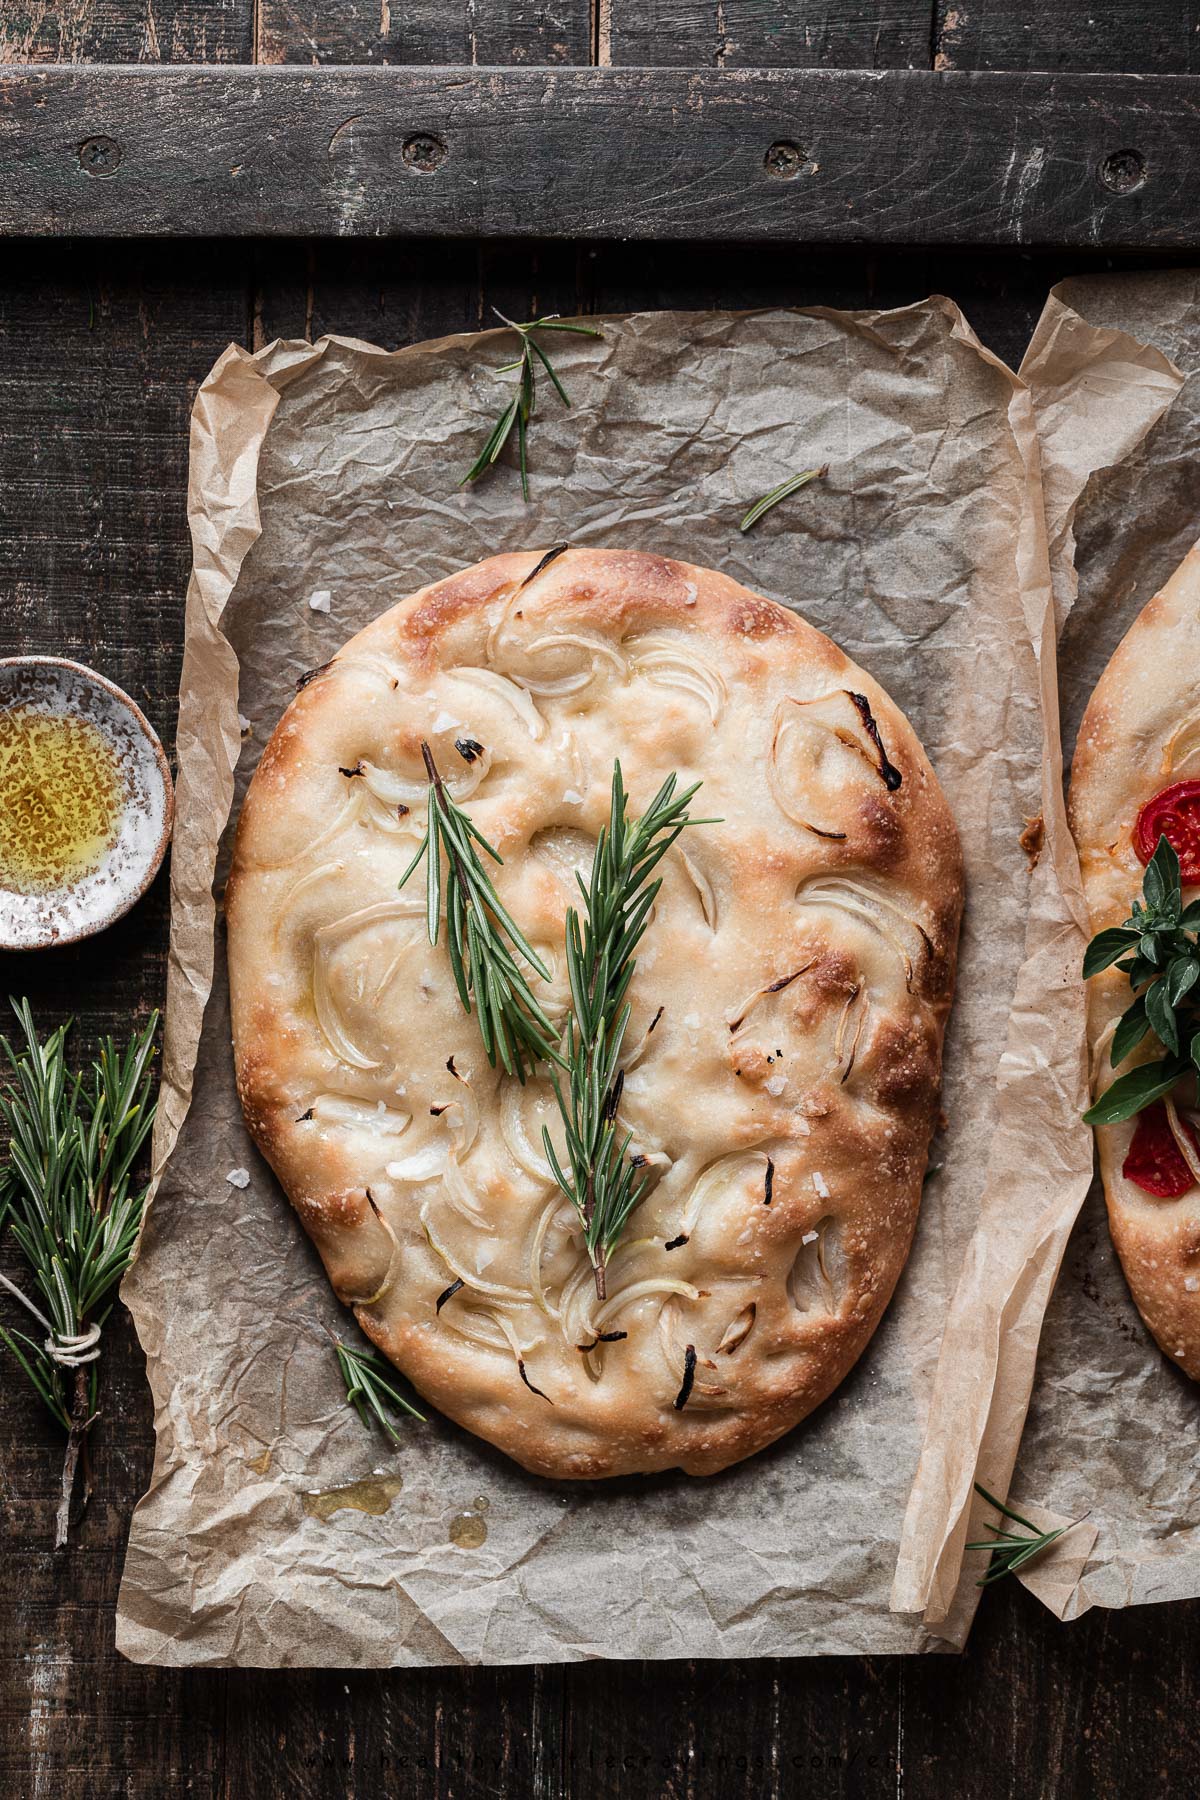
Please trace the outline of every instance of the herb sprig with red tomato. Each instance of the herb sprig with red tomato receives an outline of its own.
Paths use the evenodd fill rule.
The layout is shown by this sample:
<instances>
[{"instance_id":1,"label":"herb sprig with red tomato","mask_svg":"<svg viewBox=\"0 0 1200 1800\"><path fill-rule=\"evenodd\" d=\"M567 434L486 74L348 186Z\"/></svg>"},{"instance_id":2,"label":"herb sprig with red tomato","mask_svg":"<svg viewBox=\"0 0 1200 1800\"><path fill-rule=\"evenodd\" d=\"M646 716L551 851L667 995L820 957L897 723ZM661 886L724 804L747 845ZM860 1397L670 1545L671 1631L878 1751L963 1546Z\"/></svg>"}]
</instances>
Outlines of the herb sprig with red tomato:
<instances>
[{"instance_id":1,"label":"herb sprig with red tomato","mask_svg":"<svg viewBox=\"0 0 1200 1800\"><path fill-rule=\"evenodd\" d=\"M1115 1068L1152 1034L1166 1054L1142 1063L1116 1079L1083 1116L1088 1123L1108 1125L1129 1119L1171 1092L1180 1078L1200 1069L1200 899L1184 907L1179 856L1166 836L1162 835L1145 871L1142 900L1134 902L1131 917L1121 926L1102 931L1090 943L1083 962L1085 979L1115 965L1128 976L1135 997L1118 1022L1109 1052Z\"/></svg>"}]
</instances>

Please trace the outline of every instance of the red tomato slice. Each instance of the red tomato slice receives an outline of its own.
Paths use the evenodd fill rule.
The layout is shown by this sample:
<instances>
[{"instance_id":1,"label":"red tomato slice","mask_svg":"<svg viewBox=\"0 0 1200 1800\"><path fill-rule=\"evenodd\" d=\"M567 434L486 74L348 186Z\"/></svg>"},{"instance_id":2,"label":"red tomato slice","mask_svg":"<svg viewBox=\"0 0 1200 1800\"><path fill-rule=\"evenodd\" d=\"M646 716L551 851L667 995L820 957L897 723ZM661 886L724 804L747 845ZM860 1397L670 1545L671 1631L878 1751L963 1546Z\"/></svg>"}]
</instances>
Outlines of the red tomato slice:
<instances>
[{"instance_id":1,"label":"red tomato slice","mask_svg":"<svg viewBox=\"0 0 1200 1800\"><path fill-rule=\"evenodd\" d=\"M1194 1178L1172 1132L1164 1104L1160 1100L1138 1114L1134 1138L1122 1168L1123 1175L1148 1194L1161 1198L1177 1198L1194 1186ZM1196 1133L1186 1121L1181 1121L1184 1130L1200 1155L1200 1145Z\"/></svg>"},{"instance_id":2,"label":"red tomato slice","mask_svg":"<svg viewBox=\"0 0 1200 1800\"><path fill-rule=\"evenodd\" d=\"M1154 796L1139 811L1133 833L1134 850L1143 864L1148 866L1161 836L1165 835L1179 856L1182 882L1187 885L1200 884L1200 780L1189 780L1170 785Z\"/></svg>"}]
</instances>

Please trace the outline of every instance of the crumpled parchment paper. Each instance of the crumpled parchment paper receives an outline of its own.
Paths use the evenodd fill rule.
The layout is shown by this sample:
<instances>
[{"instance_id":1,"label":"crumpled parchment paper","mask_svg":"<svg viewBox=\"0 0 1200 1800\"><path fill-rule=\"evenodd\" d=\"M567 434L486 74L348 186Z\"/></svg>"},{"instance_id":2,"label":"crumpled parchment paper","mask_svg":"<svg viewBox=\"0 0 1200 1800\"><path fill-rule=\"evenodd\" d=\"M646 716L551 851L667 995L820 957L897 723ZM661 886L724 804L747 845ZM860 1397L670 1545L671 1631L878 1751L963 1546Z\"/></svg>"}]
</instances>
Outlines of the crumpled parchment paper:
<instances>
[{"instance_id":1,"label":"crumpled parchment paper","mask_svg":"<svg viewBox=\"0 0 1200 1800\"><path fill-rule=\"evenodd\" d=\"M166 1168L125 1293L146 1350L156 1406L157 1452L152 1487L134 1516L117 1623L117 1647L136 1660L176 1664L387 1665L930 1650L964 1640L976 1592L938 1630L887 1609L902 1517L921 1443L945 1313L974 1231L997 1121L996 1068L1007 1037L1037 1051L1039 1022L1007 1019L1032 908L1043 937L1061 927L1059 815L1034 878L1019 836L1043 806L1046 760L1038 656L1050 595L1029 396L944 299L889 313L652 314L604 321L604 340L556 339L556 361L574 403L569 414L546 392L531 435L531 504L508 465L474 489L457 486L499 407L512 340L500 332L453 338L392 353L337 338L225 353L198 394L193 423L189 507L195 550L182 687L167 1046L156 1158ZM711 565L805 613L878 677L907 711L940 773L963 836L969 882L959 990L946 1048L945 1113L913 1253L885 1321L855 1370L821 1411L768 1452L706 1482L675 1476L584 1485L540 1482L444 1421L406 1425L396 1452L347 1408L324 1325L350 1330L298 1223L245 1133L233 1088L219 895L228 853L229 814L296 682L367 620L420 585L491 553L565 541L646 547ZM403 1480L381 1517L343 1508L324 1521L305 1512L305 1498L379 1471ZM742 510L788 472L828 461L829 474L739 536ZM1041 1132L1024 1146L1020 1182L1061 1180L1062 1154ZM451 1542L450 1523L464 1509L484 1518L488 1537L478 1549Z\"/></svg>"},{"instance_id":2,"label":"crumpled parchment paper","mask_svg":"<svg viewBox=\"0 0 1200 1800\"><path fill-rule=\"evenodd\" d=\"M1047 500L1064 543L1058 599L1066 618L1060 645L1063 742L1069 760L1085 703L1119 639L1200 536L1200 271L1068 280L1052 294L1025 363L1062 478ZM1086 1568L1047 1601L1062 1618L1073 1618L1095 1605L1113 1607L1200 1595L1200 1459L1196 1450L1200 1393L1156 1347L1136 1312L1110 1241L1099 1182L1086 1198L1046 1320L1036 1382L1018 1464L1018 1489L1073 1517L1086 1511L1099 1535ZM1129 441L1128 395L1146 391L1147 372L1179 389L1168 413L1121 461L1102 452ZM1074 575L1066 553L1075 538Z\"/></svg>"},{"instance_id":3,"label":"crumpled parchment paper","mask_svg":"<svg viewBox=\"0 0 1200 1800\"><path fill-rule=\"evenodd\" d=\"M908 1506L891 1604L901 1611L924 1611L925 1624L955 1636L988 1558L980 1551L963 1558L966 1542L985 1542L995 1513L974 1491L975 1481L1002 1498L1007 1495L1030 1399L1046 1315L1072 1231L1093 1175L1092 1133L1080 1120L1088 1099L1082 957L1089 933L1076 855L1065 818L1055 632L1075 603L1075 511L1089 478L1138 483L1136 449L1176 399L1182 379L1164 353L1119 329L1098 329L1052 295L1021 366L1037 432L1053 610L1041 594L1036 625L1047 745L1043 777L1044 848L1032 886L1028 940L1001 1070L996 1132L978 1231L968 1251L943 1340L926 1437ZM1062 1395L1054 1412L1057 1443L1033 1479L1024 1453L1012 1503L1024 1515L1063 1525L1089 1509L1080 1498L1078 1428ZM1076 1528L1019 1575L1055 1611L1078 1583L1098 1526ZM1109 1429L1104 1403L1111 1377L1113 1348L1073 1338L1065 1353L1065 1391L1087 1388L1101 1406L1100 1431ZM1092 671L1074 719L1117 639L1102 605L1085 625L1082 640ZM1078 698L1077 655L1070 630L1063 646L1068 693ZM1054 1503L1054 1514L1024 1502L1026 1494Z\"/></svg>"}]
</instances>

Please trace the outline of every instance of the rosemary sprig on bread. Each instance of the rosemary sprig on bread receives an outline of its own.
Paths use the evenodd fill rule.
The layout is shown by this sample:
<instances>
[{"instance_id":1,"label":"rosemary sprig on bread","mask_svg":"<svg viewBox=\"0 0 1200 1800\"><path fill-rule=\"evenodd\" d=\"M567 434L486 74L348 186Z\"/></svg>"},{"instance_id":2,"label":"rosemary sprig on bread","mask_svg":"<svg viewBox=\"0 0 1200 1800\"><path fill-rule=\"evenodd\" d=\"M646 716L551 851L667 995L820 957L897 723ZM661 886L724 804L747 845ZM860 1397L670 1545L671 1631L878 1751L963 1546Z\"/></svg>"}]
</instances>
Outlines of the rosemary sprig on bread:
<instances>
[{"instance_id":1,"label":"rosemary sprig on bread","mask_svg":"<svg viewBox=\"0 0 1200 1800\"><path fill-rule=\"evenodd\" d=\"M628 992L636 965L635 955L662 883L653 871L687 825L697 823L686 810L700 783L678 792L676 774L667 777L642 818L630 820L620 761L614 762L609 820L599 834L589 882L576 875L585 910L567 909L566 962L573 1006L560 1044L516 957L547 981L550 975L497 895L479 851L500 865L503 859L451 797L426 742L420 746L429 778L428 823L424 838L398 885L403 887L424 855L427 863L427 936L437 945L444 890L449 954L462 1007L475 1014L488 1058L524 1082L539 1063L549 1065L565 1136L565 1164L544 1127L545 1150L556 1182L579 1214L600 1300L605 1297L605 1270L609 1256L646 1184L617 1119L623 1082L619 1059L630 1016Z\"/></svg>"},{"instance_id":2,"label":"rosemary sprig on bread","mask_svg":"<svg viewBox=\"0 0 1200 1800\"><path fill-rule=\"evenodd\" d=\"M442 850L446 853L444 884L448 951L460 1000L465 1011L474 1011L487 1056L523 1083L538 1061L560 1061L552 1024L534 996L518 957L547 981L549 973L498 898L479 850L499 865L503 859L451 797L426 741L420 747L429 778L427 828L421 844L398 884L403 888L424 855L427 881L427 928L430 944L438 944L443 887Z\"/></svg>"},{"instance_id":3,"label":"rosemary sprig on bread","mask_svg":"<svg viewBox=\"0 0 1200 1800\"><path fill-rule=\"evenodd\" d=\"M589 882L576 875L584 903L584 918L572 907L566 914L566 957L573 1006L564 1037L566 1081L555 1071L552 1077L566 1138L567 1168L562 1166L547 1129L543 1127L544 1148L558 1184L579 1213L600 1299L605 1299L605 1263L647 1184L630 1156L631 1133L621 1134L618 1116L623 1080L619 1059L630 1016L628 991L636 965L635 954L662 882L649 877L689 823L687 808L700 783L678 793L676 775L670 774L640 820L629 820L620 762L614 763L609 821L599 834Z\"/></svg>"}]
</instances>

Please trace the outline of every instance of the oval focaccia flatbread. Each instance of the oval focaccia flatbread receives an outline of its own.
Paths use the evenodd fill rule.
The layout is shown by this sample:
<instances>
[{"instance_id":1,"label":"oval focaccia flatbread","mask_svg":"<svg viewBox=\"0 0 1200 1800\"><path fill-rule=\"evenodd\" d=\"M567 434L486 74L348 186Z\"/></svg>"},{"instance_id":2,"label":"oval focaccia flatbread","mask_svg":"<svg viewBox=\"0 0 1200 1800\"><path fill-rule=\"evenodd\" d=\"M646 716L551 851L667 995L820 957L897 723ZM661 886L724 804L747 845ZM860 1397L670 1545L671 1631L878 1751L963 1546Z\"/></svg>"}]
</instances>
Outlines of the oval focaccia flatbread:
<instances>
[{"instance_id":1,"label":"oval focaccia flatbread","mask_svg":"<svg viewBox=\"0 0 1200 1800\"><path fill-rule=\"evenodd\" d=\"M1094 932L1123 924L1141 893L1145 869L1134 845L1139 811L1165 788L1200 776L1200 551L1197 547L1135 620L1100 678L1081 723L1068 802ZM1096 1129L1111 1233L1135 1302L1156 1341L1192 1378L1200 1378L1200 1191L1161 1123L1143 1114L1130 1121ZM1088 1033L1093 1091L1098 1094L1137 1063L1163 1053L1150 1038L1114 1071L1108 1054L1116 1022L1133 998L1127 974L1112 968L1088 982ZM1157 1129L1184 1181L1150 1183L1162 1187L1183 1186L1183 1192L1156 1196L1124 1173L1142 1119L1142 1133ZM1196 899L1200 889L1184 887L1184 900Z\"/></svg>"},{"instance_id":2,"label":"oval focaccia flatbread","mask_svg":"<svg viewBox=\"0 0 1200 1800\"><path fill-rule=\"evenodd\" d=\"M935 1112L962 897L959 842L943 796L910 725L874 681L800 618L709 570L624 550L497 556L413 595L360 632L296 697L267 746L243 807L227 901L236 1070L246 1121L365 1332L439 1409L541 1475L584 1478L675 1467L708 1474L758 1450L809 1413L845 1376L876 1327L910 1249ZM637 818L670 773L703 784L691 810L720 822L691 825L661 863L662 887L636 960L619 1116L650 1184L609 1261L606 1299L598 1300L575 1211L553 1182L541 1128L563 1143L549 1081L519 1083L488 1064L474 1018L460 1006L444 941L427 941L423 870L398 889L426 825L422 740L476 826L501 855L496 890L551 974L533 985L556 1024L568 1013L563 923L608 812L616 758Z\"/></svg>"}]
</instances>

